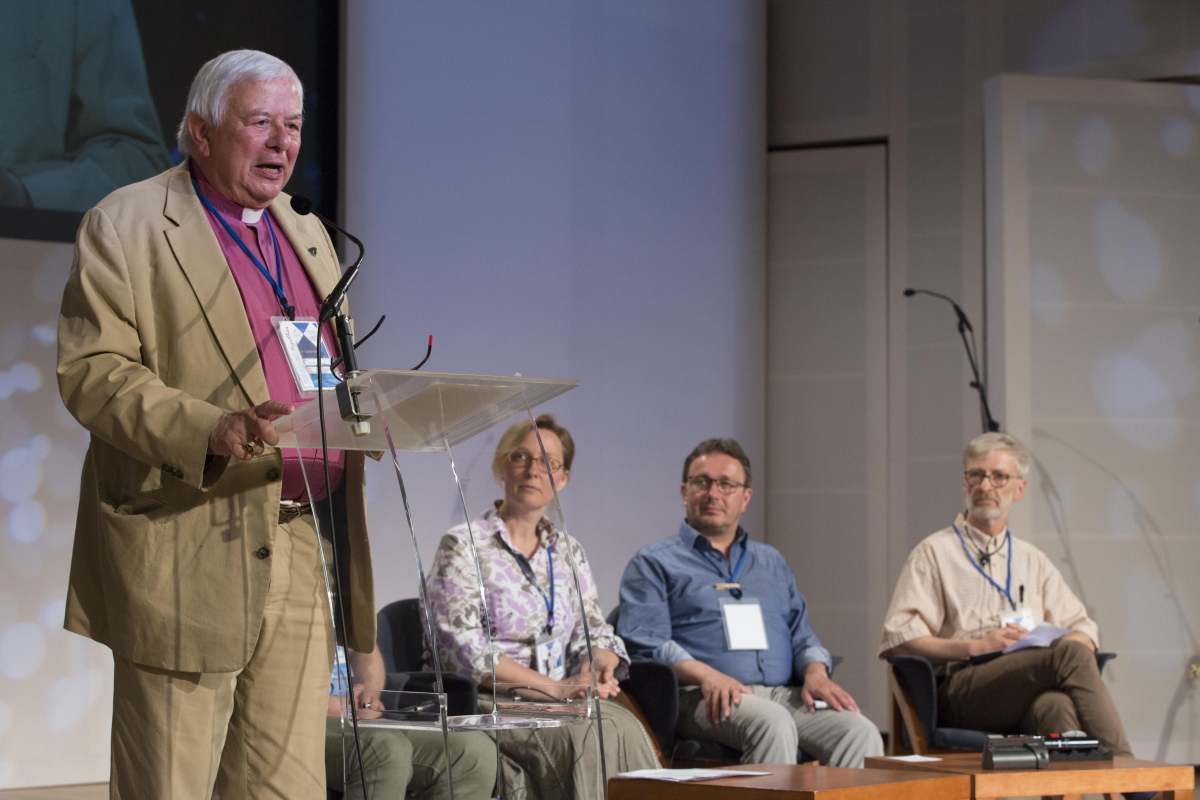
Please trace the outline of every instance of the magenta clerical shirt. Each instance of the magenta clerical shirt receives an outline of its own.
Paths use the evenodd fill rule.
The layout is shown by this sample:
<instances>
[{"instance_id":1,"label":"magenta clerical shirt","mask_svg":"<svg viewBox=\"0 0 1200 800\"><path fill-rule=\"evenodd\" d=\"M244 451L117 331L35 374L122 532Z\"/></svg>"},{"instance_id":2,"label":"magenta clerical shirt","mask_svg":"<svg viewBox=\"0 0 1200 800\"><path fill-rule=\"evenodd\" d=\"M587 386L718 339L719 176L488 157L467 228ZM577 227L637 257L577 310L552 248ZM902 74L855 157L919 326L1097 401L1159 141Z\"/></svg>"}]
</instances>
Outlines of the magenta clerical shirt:
<instances>
[{"instance_id":1,"label":"magenta clerical shirt","mask_svg":"<svg viewBox=\"0 0 1200 800\"><path fill-rule=\"evenodd\" d=\"M211 212L206 209L210 223L228 263L242 298L264 371L270 398L298 407L312 400L301 395L271 320L272 317L285 315L271 285ZM276 270L276 259L270 231L267 227L268 209L256 223L242 222L243 208L224 197L206 181L198 165L192 162L191 170L205 197L274 277ZM273 218L271 223L281 250L284 291L289 303L295 308L297 317L317 318L322 302L288 239ZM327 496L319 450L302 450L303 462L295 449L283 448L282 499L309 501L304 480L304 472L313 490L313 499L320 500ZM341 483L345 460L344 451L330 450L330 482L336 489ZM338 352L328 331L324 334L327 349L332 353Z\"/></svg>"}]
</instances>

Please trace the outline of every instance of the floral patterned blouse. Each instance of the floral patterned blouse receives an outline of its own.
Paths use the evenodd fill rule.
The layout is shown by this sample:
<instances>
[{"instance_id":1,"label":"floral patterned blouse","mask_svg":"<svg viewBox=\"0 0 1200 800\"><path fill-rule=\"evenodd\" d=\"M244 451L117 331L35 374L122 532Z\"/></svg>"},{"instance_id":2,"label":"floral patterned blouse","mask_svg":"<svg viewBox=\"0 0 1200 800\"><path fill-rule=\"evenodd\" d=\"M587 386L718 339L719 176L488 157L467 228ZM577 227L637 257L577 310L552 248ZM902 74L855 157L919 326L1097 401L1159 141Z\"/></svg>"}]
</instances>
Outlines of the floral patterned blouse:
<instances>
[{"instance_id":1,"label":"floral patterned blouse","mask_svg":"<svg viewBox=\"0 0 1200 800\"><path fill-rule=\"evenodd\" d=\"M505 655L522 665L536 670L535 645L547 625L549 615L543 591L549 596L550 579L548 550L553 556L554 600L554 634L563 637L566 675L575 675L586 660L586 645L569 563L564 549L568 542L577 567L593 648L610 650L620 657L623 669L629 660L623 642L603 619L593 579L582 546L574 539L557 531L544 517L537 530L541 545L528 563L542 591L534 587L521 569L505 524L498 513L499 500L472 522L486 592L496 660ZM479 598L478 579L468 542L468 527L465 523L449 530L441 541L428 578L427 589L444 670L470 676L479 681L491 675Z\"/></svg>"}]
</instances>

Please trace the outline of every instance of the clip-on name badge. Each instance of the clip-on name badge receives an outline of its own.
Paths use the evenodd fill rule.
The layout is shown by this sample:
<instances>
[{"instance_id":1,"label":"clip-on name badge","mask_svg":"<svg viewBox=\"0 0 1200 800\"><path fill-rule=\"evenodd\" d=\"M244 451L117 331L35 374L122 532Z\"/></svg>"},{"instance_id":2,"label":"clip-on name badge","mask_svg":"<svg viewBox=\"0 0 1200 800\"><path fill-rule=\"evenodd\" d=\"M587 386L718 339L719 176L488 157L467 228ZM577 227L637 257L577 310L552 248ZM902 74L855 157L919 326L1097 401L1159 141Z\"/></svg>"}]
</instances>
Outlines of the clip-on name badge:
<instances>
[{"instance_id":1,"label":"clip-on name badge","mask_svg":"<svg viewBox=\"0 0 1200 800\"><path fill-rule=\"evenodd\" d=\"M757 599L744 597L737 599L730 597L721 597L719 601L723 618L726 646L730 651L747 650L767 650L768 646L761 607Z\"/></svg>"},{"instance_id":2,"label":"clip-on name badge","mask_svg":"<svg viewBox=\"0 0 1200 800\"><path fill-rule=\"evenodd\" d=\"M334 374L331 367L332 359L324 341L318 339L319 325L315 318L298 318L291 320L284 316L274 316L271 320L301 395L311 397L317 394L317 354L319 342L322 389L335 388L340 381Z\"/></svg>"},{"instance_id":3,"label":"clip-on name badge","mask_svg":"<svg viewBox=\"0 0 1200 800\"><path fill-rule=\"evenodd\" d=\"M564 652L562 638L551 633L544 634L537 639L535 650L537 666L537 671L555 681L562 680L565 676Z\"/></svg>"},{"instance_id":4,"label":"clip-on name badge","mask_svg":"<svg viewBox=\"0 0 1200 800\"><path fill-rule=\"evenodd\" d=\"M1003 627L1011 623L1015 623L1023 628L1027 631L1032 631L1035 626L1032 610L1026 606L1020 605L1014 610L1000 615L1000 626Z\"/></svg>"}]
</instances>

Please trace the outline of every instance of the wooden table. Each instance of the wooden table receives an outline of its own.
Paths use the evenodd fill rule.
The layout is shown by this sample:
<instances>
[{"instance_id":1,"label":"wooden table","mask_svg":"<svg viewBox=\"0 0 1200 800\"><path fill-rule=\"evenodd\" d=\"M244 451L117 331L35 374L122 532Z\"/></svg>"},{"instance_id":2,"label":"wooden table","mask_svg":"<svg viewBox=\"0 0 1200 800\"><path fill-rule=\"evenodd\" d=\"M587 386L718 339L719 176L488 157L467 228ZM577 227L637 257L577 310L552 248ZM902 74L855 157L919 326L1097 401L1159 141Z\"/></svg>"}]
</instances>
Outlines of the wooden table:
<instances>
[{"instance_id":1,"label":"wooden table","mask_svg":"<svg viewBox=\"0 0 1200 800\"><path fill-rule=\"evenodd\" d=\"M920 774L962 774L970 776L972 783L972 797L978 800L985 798L1039 796L1067 796L1087 794L1107 794L1136 791L1162 791L1164 800L1192 800L1195 769L1191 766L1183 766L1118 757L1111 761L1085 762L1051 762L1046 770L987 770L982 767L982 753L957 753L938 756L942 759L935 762L904 762L885 757L866 758L866 767L899 769Z\"/></svg>"},{"instance_id":2,"label":"wooden table","mask_svg":"<svg viewBox=\"0 0 1200 800\"><path fill-rule=\"evenodd\" d=\"M969 800L971 787L970 776L945 773L917 773L913 771L892 769L857 769L810 765L759 764L737 766L728 768L772 772L769 776L739 777L684 783L614 777L609 780L609 800L796 800Z\"/></svg>"}]
</instances>

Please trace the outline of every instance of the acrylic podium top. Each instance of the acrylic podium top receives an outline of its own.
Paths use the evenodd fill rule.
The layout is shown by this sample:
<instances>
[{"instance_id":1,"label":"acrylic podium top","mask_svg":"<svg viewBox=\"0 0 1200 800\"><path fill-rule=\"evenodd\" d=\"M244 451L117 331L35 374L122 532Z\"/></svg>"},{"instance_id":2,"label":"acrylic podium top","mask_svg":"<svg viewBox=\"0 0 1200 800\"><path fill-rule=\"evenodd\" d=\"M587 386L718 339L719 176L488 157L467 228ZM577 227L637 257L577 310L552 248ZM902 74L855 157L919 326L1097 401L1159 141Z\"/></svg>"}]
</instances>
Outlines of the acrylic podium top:
<instances>
[{"instance_id":1,"label":"acrylic podium top","mask_svg":"<svg viewBox=\"0 0 1200 800\"><path fill-rule=\"evenodd\" d=\"M361 387L360 412L371 415L369 434L358 437L341 417L334 391L326 390L323 396L329 449L380 451L389 450L380 412L390 431L396 450L434 452L459 443L495 425L517 416L577 386L579 381L572 380L444 373L404 370L372 369L351 380L350 387ZM318 402L314 399L289 416L276 421L281 447L320 448L321 438Z\"/></svg>"}]
</instances>

